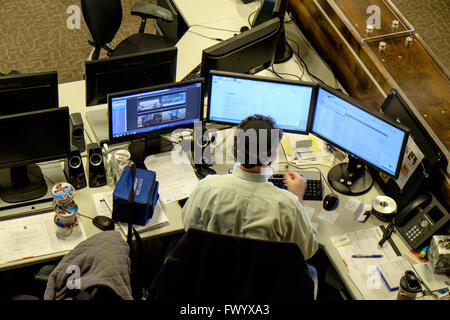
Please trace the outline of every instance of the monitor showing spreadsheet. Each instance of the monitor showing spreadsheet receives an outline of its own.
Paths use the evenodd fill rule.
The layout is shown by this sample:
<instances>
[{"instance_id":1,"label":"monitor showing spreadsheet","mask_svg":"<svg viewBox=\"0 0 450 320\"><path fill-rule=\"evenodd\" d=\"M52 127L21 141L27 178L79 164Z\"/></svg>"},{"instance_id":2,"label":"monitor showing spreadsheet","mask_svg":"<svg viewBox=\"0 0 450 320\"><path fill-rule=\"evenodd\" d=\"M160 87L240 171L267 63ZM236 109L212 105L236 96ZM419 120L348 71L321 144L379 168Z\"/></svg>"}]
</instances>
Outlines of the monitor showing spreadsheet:
<instances>
[{"instance_id":1,"label":"monitor showing spreadsheet","mask_svg":"<svg viewBox=\"0 0 450 320\"><path fill-rule=\"evenodd\" d=\"M397 178L400 170L409 134L409 129L393 121L382 114L335 90L318 86L316 101L313 106L313 115L311 127L311 132L327 142L345 151L349 156L349 163L339 163L329 171L328 178L330 183L337 191L347 194L360 194L369 190L374 181L369 173L360 162L364 163L392 177Z\"/></svg>"},{"instance_id":2,"label":"monitor showing spreadsheet","mask_svg":"<svg viewBox=\"0 0 450 320\"><path fill-rule=\"evenodd\" d=\"M288 132L307 133L309 129L309 120L311 115L310 108L313 95L315 88L315 84L293 80L289 80L248 75L236 73L217 71L211 71L209 81L210 81L207 111L207 122L235 125L239 123L248 116L255 114L259 114L271 117L280 129Z\"/></svg>"}]
</instances>

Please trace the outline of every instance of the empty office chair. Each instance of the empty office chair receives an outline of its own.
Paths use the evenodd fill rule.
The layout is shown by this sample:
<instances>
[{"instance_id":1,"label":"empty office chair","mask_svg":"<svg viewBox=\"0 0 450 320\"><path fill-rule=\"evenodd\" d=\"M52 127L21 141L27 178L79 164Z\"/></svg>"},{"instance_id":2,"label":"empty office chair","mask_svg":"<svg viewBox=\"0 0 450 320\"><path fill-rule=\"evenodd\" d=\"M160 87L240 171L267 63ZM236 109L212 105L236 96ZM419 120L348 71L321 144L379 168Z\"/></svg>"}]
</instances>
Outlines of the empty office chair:
<instances>
[{"instance_id":1,"label":"empty office chair","mask_svg":"<svg viewBox=\"0 0 450 320\"><path fill-rule=\"evenodd\" d=\"M122 7L121 0L81 0L81 6L84 19L90 32L90 38L88 42L94 47L90 60L98 60L101 49L107 50L107 55L111 57L153 50L173 46L176 40L169 39L161 35L144 33L146 22L148 18L161 20L171 22L173 18L171 11L156 5L149 3L135 3L131 10L131 14L141 17L141 24L139 28L139 32L130 36L121 42L113 49L110 44L120 27L122 20Z\"/></svg>"},{"instance_id":2,"label":"empty office chair","mask_svg":"<svg viewBox=\"0 0 450 320\"><path fill-rule=\"evenodd\" d=\"M297 300L313 300L315 287L304 258L298 246L294 243L265 241L218 234L194 229L189 229L179 241L154 279L150 291L149 298L154 301L160 300L197 301L274 301Z\"/></svg>"}]
</instances>

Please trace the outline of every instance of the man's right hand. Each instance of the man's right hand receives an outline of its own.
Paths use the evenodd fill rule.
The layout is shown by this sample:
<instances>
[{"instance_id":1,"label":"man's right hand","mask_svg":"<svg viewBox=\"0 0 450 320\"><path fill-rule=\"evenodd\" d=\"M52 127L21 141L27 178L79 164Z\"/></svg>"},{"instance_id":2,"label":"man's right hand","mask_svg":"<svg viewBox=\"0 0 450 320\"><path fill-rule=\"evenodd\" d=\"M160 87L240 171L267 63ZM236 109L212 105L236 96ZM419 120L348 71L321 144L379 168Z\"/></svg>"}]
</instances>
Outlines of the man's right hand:
<instances>
[{"instance_id":1,"label":"man's right hand","mask_svg":"<svg viewBox=\"0 0 450 320\"><path fill-rule=\"evenodd\" d=\"M303 203L303 198L306 190L307 184L307 180L304 178L299 174L295 172L285 172L284 174L284 178L283 182L287 189L298 197L299 201Z\"/></svg>"}]
</instances>

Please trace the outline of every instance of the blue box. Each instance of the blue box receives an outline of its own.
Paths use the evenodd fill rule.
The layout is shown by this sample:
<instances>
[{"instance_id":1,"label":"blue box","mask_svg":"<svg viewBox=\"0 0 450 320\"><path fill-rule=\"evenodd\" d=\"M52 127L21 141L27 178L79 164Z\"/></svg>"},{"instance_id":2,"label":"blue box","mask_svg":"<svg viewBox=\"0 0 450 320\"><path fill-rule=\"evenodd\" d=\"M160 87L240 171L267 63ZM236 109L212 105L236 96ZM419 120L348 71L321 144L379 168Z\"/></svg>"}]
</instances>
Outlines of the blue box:
<instances>
[{"instance_id":1,"label":"blue box","mask_svg":"<svg viewBox=\"0 0 450 320\"><path fill-rule=\"evenodd\" d=\"M129 199L132 183L132 170L128 165L124 170L113 192L113 207L112 218L117 221L139 225L145 225L152 216L157 204L159 197L158 188L159 190L159 184L156 180L156 174L154 171L137 168L135 168L135 177L133 182L134 188L134 201L130 202Z\"/></svg>"}]
</instances>

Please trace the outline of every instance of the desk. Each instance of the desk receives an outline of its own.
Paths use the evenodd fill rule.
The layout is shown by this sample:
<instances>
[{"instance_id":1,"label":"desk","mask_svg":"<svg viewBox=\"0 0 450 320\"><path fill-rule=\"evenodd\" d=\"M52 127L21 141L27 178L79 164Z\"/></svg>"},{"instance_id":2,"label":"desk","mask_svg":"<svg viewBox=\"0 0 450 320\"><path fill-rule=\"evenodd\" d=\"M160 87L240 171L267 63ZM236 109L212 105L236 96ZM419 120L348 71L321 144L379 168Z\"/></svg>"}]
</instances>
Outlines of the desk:
<instances>
[{"instance_id":1,"label":"desk","mask_svg":"<svg viewBox=\"0 0 450 320\"><path fill-rule=\"evenodd\" d=\"M189 0L176 0L176 4L191 27L192 31L202 28L194 25L200 23L212 27L237 29L246 24L248 15L254 8L243 4L238 0L230 0L232 6L227 5L222 8L224 1L220 0L198 0L195 7ZM383 223L372 217L364 224L354 221L352 215L347 213L343 208L349 197L340 194L340 203L337 209L340 213L339 217L333 226L316 218L321 209L323 203L316 201L306 201L305 205L315 208L312 221L319 224L318 231L319 241L354 299L362 299L361 294L347 275L346 267L342 262L339 255L329 240L330 236L342 234L383 224ZM201 61L201 50L218 42L188 31L177 44L178 52L177 80L181 80L189 71ZM90 138L95 140L92 128L86 123L86 111L97 110L105 113L105 123L106 121L106 105L85 108L85 101L84 80L62 84L59 87L60 106L69 106L71 113L81 112L88 135L85 140L88 144ZM308 64L310 71L328 83L332 83L335 79L317 54L309 47L295 24L286 24L286 32L288 36L299 43L301 55ZM169 221L169 225L142 234L143 238L151 237L183 230L181 219L181 209L176 201L163 206ZM92 194L98 192L109 191L113 188L107 186L99 188L86 188L79 190L75 200L82 214L91 217L97 215ZM8 269L59 258L63 256L65 252L59 252L48 256L0 265L0 270ZM300 75L302 71L295 58L274 67L279 72L286 72ZM79 217L87 236L89 237L101 231L92 225L89 218ZM232 32L204 28L201 33L205 35L224 38L232 36ZM357 198L367 204L376 195L380 193L380 189L376 186L368 193ZM405 252L408 246L394 233L393 237L401 252ZM273 76L271 72L264 70L258 74L268 76ZM216 168L218 173L226 173L226 167ZM221 12L222 16L211 19L216 12ZM325 176L328 171L328 167L321 167ZM305 73L303 80L311 81L310 77ZM324 183L325 195L329 191ZM226 16L225 12L232 12ZM197 10L200 6L203 10Z\"/></svg>"}]
</instances>

